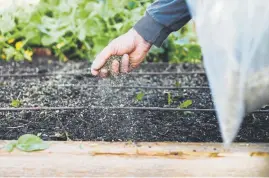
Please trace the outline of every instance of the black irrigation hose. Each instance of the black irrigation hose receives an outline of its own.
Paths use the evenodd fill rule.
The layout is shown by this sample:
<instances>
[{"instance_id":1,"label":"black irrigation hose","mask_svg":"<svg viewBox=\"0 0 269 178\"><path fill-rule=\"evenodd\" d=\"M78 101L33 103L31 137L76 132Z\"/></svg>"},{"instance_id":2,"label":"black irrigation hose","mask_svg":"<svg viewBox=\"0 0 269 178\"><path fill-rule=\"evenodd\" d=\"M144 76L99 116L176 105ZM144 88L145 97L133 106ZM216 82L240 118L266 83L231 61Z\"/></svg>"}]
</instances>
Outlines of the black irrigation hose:
<instances>
[{"instance_id":1,"label":"black irrigation hose","mask_svg":"<svg viewBox=\"0 0 269 178\"><path fill-rule=\"evenodd\" d=\"M193 90L205 89L209 89L211 88L207 86L195 87L190 87L186 86L182 87L178 87L160 86L119 86L101 85L85 85L67 84L58 84L56 85L52 85L50 86L63 87L80 87L97 88L99 87L104 88L121 89L150 89L171 90L185 89L190 90L188 89Z\"/></svg>"},{"instance_id":2,"label":"black irrigation hose","mask_svg":"<svg viewBox=\"0 0 269 178\"><path fill-rule=\"evenodd\" d=\"M214 109L189 109L171 108L152 107L117 107L91 106L81 106L79 107L37 107L19 108L0 108L0 112L6 112L25 111L32 111L51 110L76 110L93 109L97 109L116 110L139 110L158 111L178 111L183 112L187 111L192 112L216 112L216 110ZM269 113L269 110L258 110L253 112L251 113Z\"/></svg>"},{"instance_id":3,"label":"black irrigation hose","mask_svg":"<svg viewBox=\"0 0 269 178\"><path fill-rule=\"evenodd\" d=\"M67 76L73 76L78 75L89 76L94 77L89 73L73 73L66 72L62 73L45 73L41 74L35 73L15 74L2 74L1 73L0 78L3 77L7 78L8 77L35 77L52 76L56 76L60 75ZM126 75L127 76L147 75L196 75L206 75L206 73L201 71L202 72L132 72Z\"/></svg>"},{"instance_id":4,"label":"black irrigation hose","mask_svg":"<svg viewBox=\"0 0 269 178\"><path fill-rule=\"evenodd\" d=\"M93 109L100 109L115 110L119 109L120 110L145 110L170 111L183 111L202 112L213 112L216 110L212 109L189 109L171 108L152 107L113 107L95 106L79 106L77 107L38 107L20 108L0 108L0 111L23 111L27 110L30 111L49 110L74 110Z\"/></svg>"}]
</instances>

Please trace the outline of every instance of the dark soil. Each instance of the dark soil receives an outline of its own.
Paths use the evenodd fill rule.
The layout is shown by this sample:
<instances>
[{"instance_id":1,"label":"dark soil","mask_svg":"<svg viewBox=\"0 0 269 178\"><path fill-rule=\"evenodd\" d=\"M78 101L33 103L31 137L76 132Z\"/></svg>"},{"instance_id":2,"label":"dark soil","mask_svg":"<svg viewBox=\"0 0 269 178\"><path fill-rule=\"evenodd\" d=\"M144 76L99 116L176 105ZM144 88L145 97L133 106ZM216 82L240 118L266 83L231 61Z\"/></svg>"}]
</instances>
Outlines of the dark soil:
<instances>
[{"instance_id":1,"label":"dark soil","mask_svg":"<svg viewBox=\"0 0 269 178\"><path fill-rule=\"evenodd\" d=\"M0 112L0 139L16 139L21 135L27 133L39 134L44 140L65 140L68 138L74 140L81 140L128 141L171 141L194 142L222 142L219 130L218 122L214 112L193 112L171 111L135 110L121 109L82 109L80 110L53 110ZM9 108L12 100L17 99L22 103L21 107L38 107L42 106L51 107L103 106L122 107L134 106L141 107L164 107L175 108L185 100L190 99L194 103L187 108L209 109L214 107L213 105L209 89L165 89L140 89L135 86L162 86L175 87L177 82L182 86L191 86L195 87L204 86L208 86L206 76L202 74L182 75L134 75L120 76L116 78L106 79L102 79L88 75L76 74L78 75L64 75L29 77L0 77L0 108ZM8 63L1 61L0 66L1 74L17 74L36 73L43 74L50 73L77 72L90 73L90 64L84 61L78 61L65 63L61 63L54 59L36 58L33 63L23 62L18 63L12 62ZM269 130L268 113L263 114L251 114L246 117L236 140L238 142L269 142ZM178 65L163 64L144 64L134 72L179 72L202 71L203 67L199 65L182 64ZM117 86L131 86L134 88L117 88L105 87L102 85ZM137 101L136 97L139 92L143 92L144 96L141 101ZM172 103L168 103L168 93L170 93L173 99Z\"/></svg>"}]
</instances>

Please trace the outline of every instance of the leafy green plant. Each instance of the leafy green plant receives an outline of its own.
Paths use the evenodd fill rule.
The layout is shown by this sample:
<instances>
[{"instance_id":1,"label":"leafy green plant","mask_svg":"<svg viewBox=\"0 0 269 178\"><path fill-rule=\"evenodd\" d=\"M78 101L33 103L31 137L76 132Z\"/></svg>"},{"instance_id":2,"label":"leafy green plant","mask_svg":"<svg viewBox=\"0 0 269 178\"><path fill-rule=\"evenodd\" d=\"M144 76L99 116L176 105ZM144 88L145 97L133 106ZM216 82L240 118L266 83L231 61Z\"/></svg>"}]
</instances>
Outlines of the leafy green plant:
<instances>
[{"instance_id":1,"label":"leafy green plant","mask_svg":"<svg viewBox=\"0 0 269 178\"><path fill-rule=\"evenodd\" d=\"M1 38L0 50L2 51L2 59L9 60L12 58L18 60L26 58L31 61L32 54L32 48L37 47L46 47L52 50L54 54L64 61L70 58L93 59L94 55L107 45L108 42L130 29L135 22L143 15L146 8L152 0L143 0L141 1L127 0L43 0L38 1L35 5L22 6L14 5L13 7L0 12L1 19L1 24L0 28Z\"/></svg>"},{"instance_id":2,"label":"leafy green plant","mask_svg":"<svg viewBox=\"0 0 269 178\"><path fill-rule=\"evenodd\" d=\"M22 104L20 100L16 99L13 99L10 104L12 107L18 107L22 105L20 104Z\"/></svg>"},{"instance_id":3,"label":"leafy green plant","mask_svg":"<svg viewBox=\"0 0 269 178\"><path fill-rule=\"evenodd\" d=\"M63 61L70 59L84 59L93 60L95 55L103 49L111 40L128 31L143 15L147 7L154 0L139 0L141 1L130 0L40 0L31 1L12 5L8 8L0 12L0 46L1 58L4 60L11 60L9 59L21 60L25 59L31 61L34 54L35 48L47 48L51 50L53 54ZM199 46L196 42L196 37L189 25L187 25L178 32L173 33L166 41L162 48L153 47L150 52L147 58L157 62L163 58L167 58L172 62L182 62L186 61L199 60L201 55Z\"/></svg>"},{"instance_id":4,"label":"leafy green plant","mask_svg":"<svg viewBox=\"0 0 269 178\"><path fill-rule=\"evenodd\" d=\"M26 134L21 136L20 136L18 140L17 141L13 141L8 144L5 146L5 150L10 152L14 150L14 148L16 148L22 151L29 152L43 150L47 149L50 146L47 143L43 142L43 140L39 137L35 135L31 134Z\"/></svg>"},{"instance_id":5,"label":"leafy green plant","mask_svg":"<svg viewBox=\"0 0 269 178\"><path fill-rule=\"evenodd\" d=\"M202 54L201 48L197 40L197 36L193 27L193 22L191 22L182 27L180 31L174 33L169 37L167 42L168 53L169 62L172 63L179 63L184 62L197 63L201 62Z\"/></svg>"},{"instance_id":6,"label":"leafy green plant","mask_svg":"<svg viewBox=\"0 0 269 178\"><path fill-rule=\"evenodd\" d=\"M182 109L187 108L192 105L192 100L186 100L180 104L179 107L180 108Z\"/></svg>"},{"instance_id":7,"label":"leafy green plant","mask_svg":"<svg viewBox=\"0 0 269 178\"><path fill-rule=\"evenodd\" d=\"M143 92L139 92L138 94L137 92L136 99L138 101L142 101L143 98L145 94Z\"/></svg>"}]
</instances>

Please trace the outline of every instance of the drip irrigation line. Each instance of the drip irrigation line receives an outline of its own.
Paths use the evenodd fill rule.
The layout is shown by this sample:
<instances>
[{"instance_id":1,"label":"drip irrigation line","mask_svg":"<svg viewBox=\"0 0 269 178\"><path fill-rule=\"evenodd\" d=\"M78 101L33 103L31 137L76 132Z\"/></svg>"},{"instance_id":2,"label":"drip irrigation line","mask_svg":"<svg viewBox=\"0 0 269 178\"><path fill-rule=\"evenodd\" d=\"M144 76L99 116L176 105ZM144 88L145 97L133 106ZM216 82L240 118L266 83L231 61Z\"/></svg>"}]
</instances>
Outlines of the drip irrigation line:
<instances>
[{"instance_id":1,"label":"drip irrigation line","mask_svg":"<svg viewBox=\"0 0 269 178\"><path fill-rule=\"evenodd\" d=\"M216 112L216 110L214 109L189 109L171 108L153 107L116 107L98 106L78 106L76 107L39 107L13 108L0 108L0 112L25 111L32 111L51 110L83 110L87 109L91 110L96 109L117 110L138 110L157 111L175 111L186 112L184 111L193 112ZM269 110L256 110L258 111L254 111L251 113L269 113Z\"/></svg>"},{"instance_id":2,"label":"drip irrigation line","mask_svg":"<svg viewBox=\"0 0 269 178\"><path fill-rule=\"evenodd\" d=\"M80 88L84 87L89 88L103 88L120 89L143 89L152 90L156 89L163 90L185 90L183 89L190 90L195 90L206 89L210 89L210 87L208 86L184 86L180 87L164 86L123 86L117 85L119 86L103 85L95 85L81 84L83 85L75 84L49 84L45 86L56 87L75 87ZM8 84L4 86L9 86Z\"/></svg>"},{"instance_id":3,"label":"drip irrigation line","mask_svg":"<svg viewBox=\"0 0 269 178\"><path fill-rule=\"evenodd\" d=\"M38 73L40 74L36 73L32 73L16 74L4 74L0 75L0 79L2 77L37 77L52 76L59 76L63 75L68 76L74 76L78 75L89 76L93 76L89 73L71 73L65 72L67 73Z\"/></svg>"},{"instance_id":4,"label":"drip irrigation line","mask_svg":"<svg viewBox=\"0 0 269 178\"><path fill-rule=\"evenodd\" d=\"M205 75L207 74L203 71L198 71L194 72L132 72L128 74L131 75L196 75L194 74L199 75Z\"/></svg>"},{"instance_id":5,"label":"drip irrigation line","mask_svg":"<svg viewBox=\"0 0 269 178\"><path fill-rule=\"evenodd\" d=\"M42 73L44 74L33 73L15 74L2 74L1 73L0 78L3 77L7 78L8 77L35 77L52 76L74 76L78 75L82 76L95 77L90 73L79 73L77 72L73 73L67 72L63 72L65 73ZM200 72L132 72L128 74L126 74L126 76L130 76L147 75L206 75L206 73L202 71L198 71Z\"/></svg>"},{"instance_id":6,"label":"drip irrigation line","mask_svg":"<svg viewBox=\"0 0 269 178\"><path fill-rule=\"evenodd\" d=\"M208 112L212 112L216 110L212 109L189 109L171 108L152 107L115 107L97 106L79 106L75 107L37 107L19 108L0 108L0 111L23 111L27 110L31 111L48 110L75 110L94 109L98 109L117 110L123 110L146 110L171 111L193 111L193 112L197 111L201 112L205 111Z\"/></svg>"},{"instance_id":7,"label":"drip irrigation line","mask_svg":"<svg viewBox=\"0 0 269 178\"><path fill-rule=\"evenodd\" d=\"M165 90L165 89L169 90L186 89L198 90L201 89L209 89L211 88L207 86L195 87L187 87L189 86L178 87L160 86L118 86L100 85L84 85L66 84L60 84L58 85L53 85L51 86L64 87L81 87L96 88L100 87L101 88L121 89L150 89L156 89Z\"/></svg>"}]
</instances>

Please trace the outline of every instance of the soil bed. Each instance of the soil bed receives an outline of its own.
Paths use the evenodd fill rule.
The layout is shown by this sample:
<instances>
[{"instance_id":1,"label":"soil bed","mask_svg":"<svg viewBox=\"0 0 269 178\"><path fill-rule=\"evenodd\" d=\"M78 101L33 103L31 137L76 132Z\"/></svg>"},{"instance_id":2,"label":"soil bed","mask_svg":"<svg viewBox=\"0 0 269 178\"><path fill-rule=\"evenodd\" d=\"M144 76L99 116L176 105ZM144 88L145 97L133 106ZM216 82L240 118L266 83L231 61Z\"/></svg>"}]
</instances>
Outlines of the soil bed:
<instances>
[{"instance_id":1,"label":"soil bed","mask_svg":"<svg viewBox=\"0 0 269 178\"><path fill-rule=\"evenodd\" d=\"M0 139L16 139L21 135L27 133L40 134L44 140L64 140L68 137L73 140L87 140L94 141L98 140L111 141L172 141L195 142L221 142L218 123L214 112L192 112L170 111L133 110L127 109L82 109L78 110L53 110L31 111L6 111L0 112ZM17 99L21 102L21 107L67 107L90 106L129 107L151 107L176 108L186 100L191 100L193 104L187 108L194 109L212 109L213 105L209 89L173 89L160 89L154 88L150 89L136 88L140 86L169 87L177 87L184 86L195 87L208 86L205 74L178 75L174 74L164 75L134 75L130 74L124 77L120 76L112 79L102 79L88 75L76 74L78 75L63 75L28 77L0 77L0 108L9 108L12 100ZM58 62L57 60L39 57L35 59L33 63L0 62L0 68L1 74L12 74L55 73L72 72L89 73L90 65L86 62L79 61L64 63ZM269 130L268 113L262 114L251 114L246 117L236 140L238 142L269 142ZM181 72L202 71L203 67L199 65L182 64L178 65L160 64L143 64L136 72ZM138 102L136 95L141 91L145 96ZM103 85L116 86L128 86L131 88L115 88L107 87ZM172 96L172 101L168 100L168 95Z\"/></svg>"}]
</instances>

